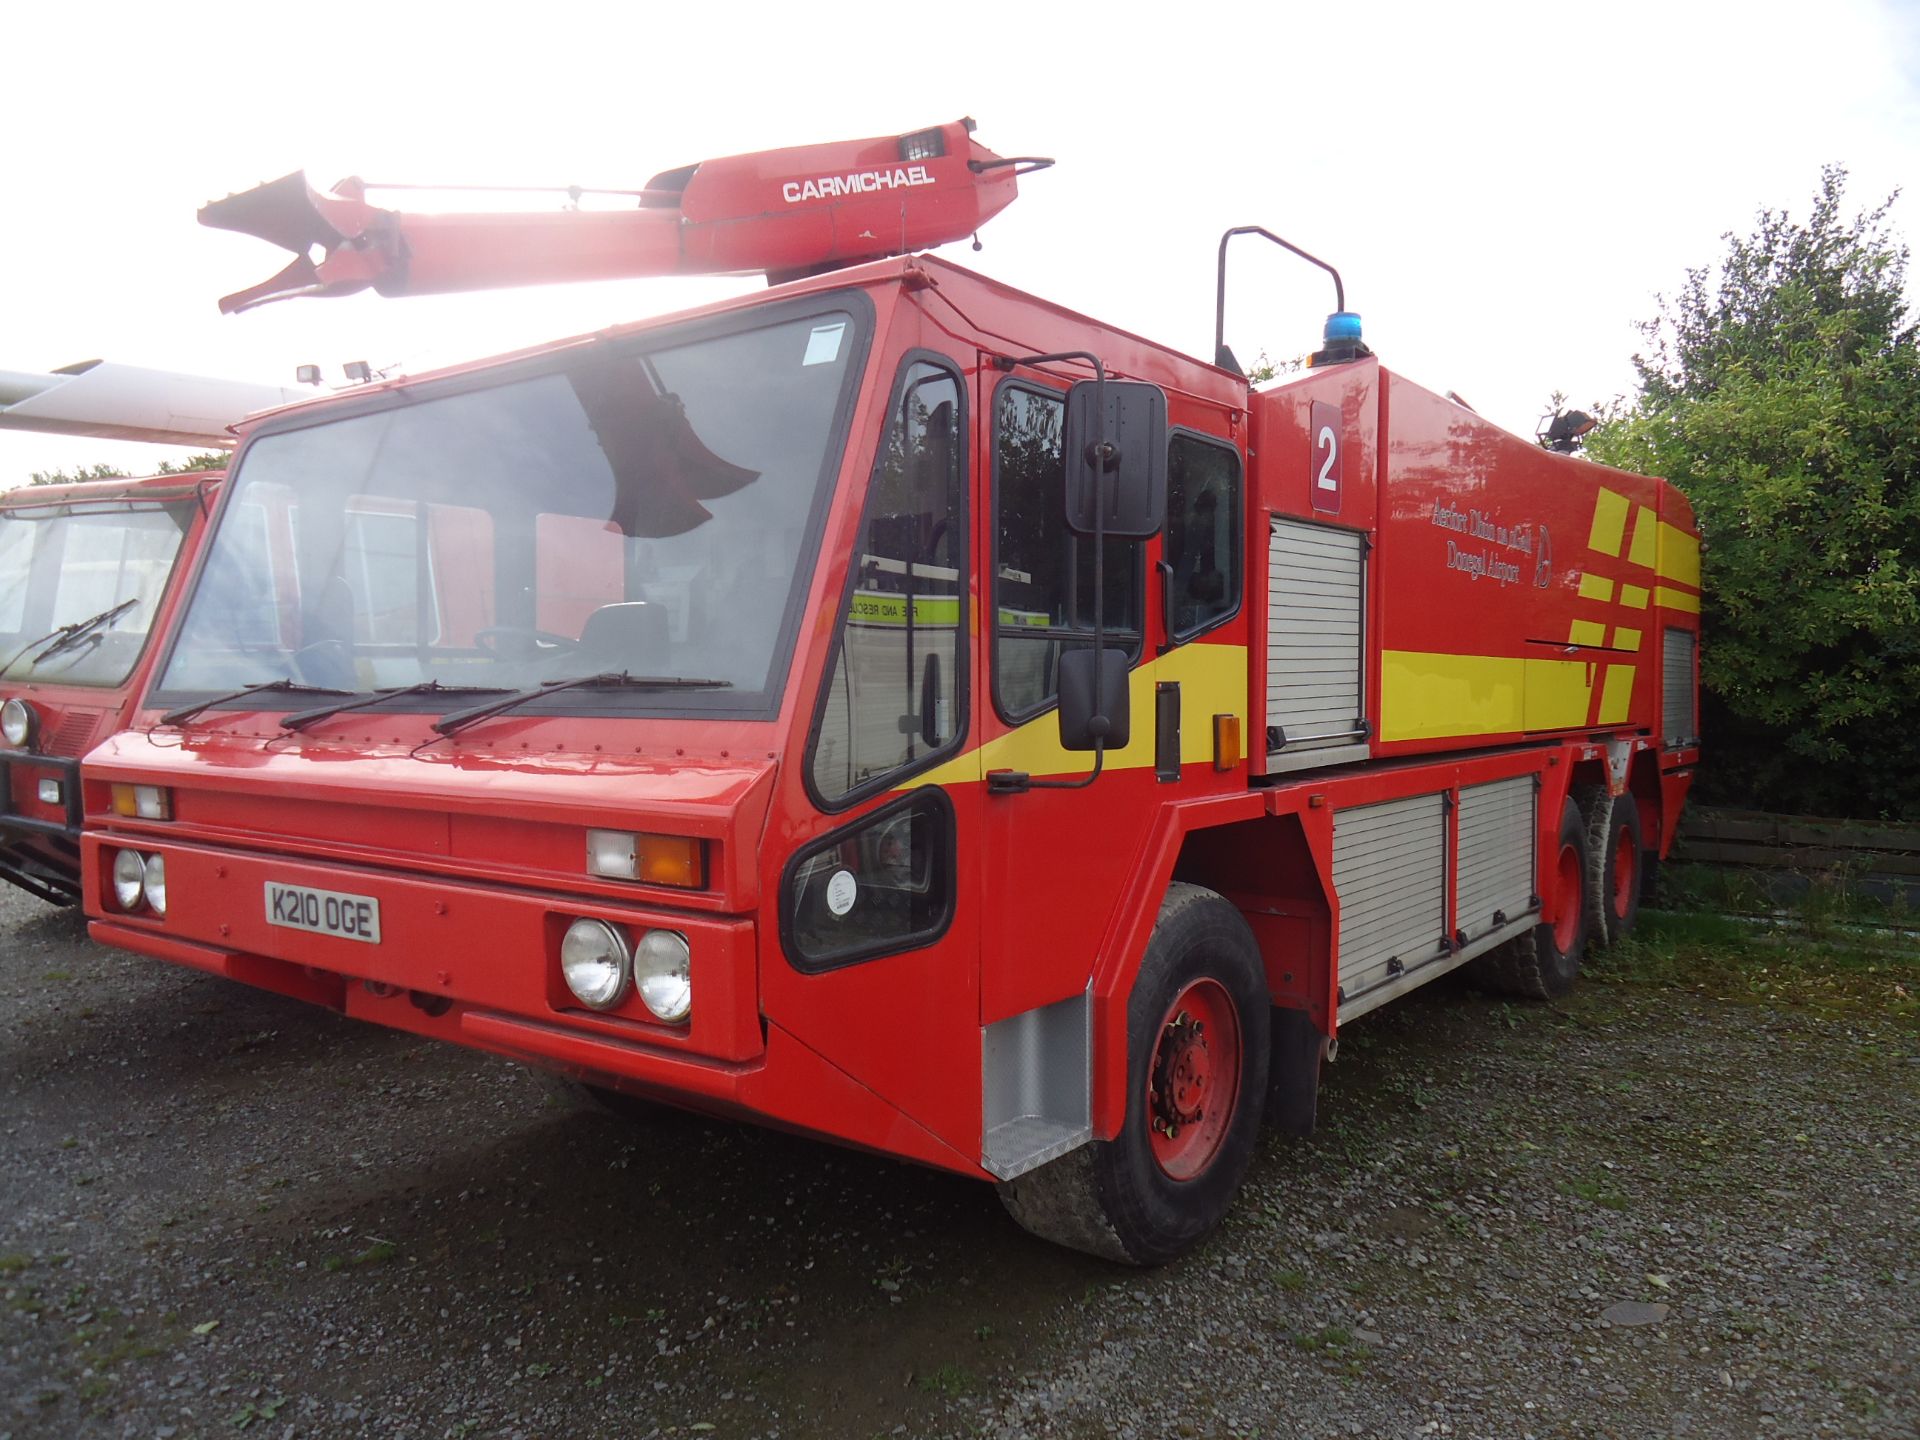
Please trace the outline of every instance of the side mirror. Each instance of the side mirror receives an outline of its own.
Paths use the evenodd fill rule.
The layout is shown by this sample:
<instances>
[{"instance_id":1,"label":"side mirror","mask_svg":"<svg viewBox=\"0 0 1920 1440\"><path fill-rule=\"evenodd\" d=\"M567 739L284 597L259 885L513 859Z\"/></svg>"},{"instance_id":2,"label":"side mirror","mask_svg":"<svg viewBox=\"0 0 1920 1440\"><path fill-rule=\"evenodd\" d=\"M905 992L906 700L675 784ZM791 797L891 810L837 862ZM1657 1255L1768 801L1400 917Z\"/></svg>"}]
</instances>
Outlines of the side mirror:
<instances>
[{"instance_id":1,"label":"side mirror","mask_svg":"<svg viewBox=\"0 0 1920 1440\"><path fill-rule=\"evenodd\" d=\"M1058 659L1058 710L1061 746L1069 751L1091 751L1102 743L1108 752L1125 747L1130 737L1129 655L1125 649L1106 648L1099 668L1102 694L1094 694L1094 651L1091 647L1063 652ZM1099 735L1094 734L1096 719L1105 719Z\"/></svg>"},{"instance_id":2,"label":"side mirror","mask_svg":"<svg viewBox=\"0 0 1920 1440\"><path fill-rule=\"evenodd\" d=\"M1103 507L1101 527L1107 535L1140 540L1158 534L1163 525L1166 488L1168 411L1165 392L1151 384L1108 380L1105 384L1106 413L1104 430L1097 400L1101 386L1095 381L1079 381L1068 392L1064 429L1067 523L1076 533L1093 534L1097 505Z\"/></svg>"}]
</instances>

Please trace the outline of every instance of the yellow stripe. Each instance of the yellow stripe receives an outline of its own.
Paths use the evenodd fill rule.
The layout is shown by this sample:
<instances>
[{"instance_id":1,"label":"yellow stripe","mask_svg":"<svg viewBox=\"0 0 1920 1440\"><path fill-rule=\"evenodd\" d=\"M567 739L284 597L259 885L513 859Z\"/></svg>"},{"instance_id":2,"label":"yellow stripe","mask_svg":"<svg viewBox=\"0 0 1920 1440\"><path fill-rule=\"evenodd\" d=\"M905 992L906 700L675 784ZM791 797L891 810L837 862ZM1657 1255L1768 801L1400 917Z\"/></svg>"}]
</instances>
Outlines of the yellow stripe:
<instances>
[{"instance_id":1,"label":"yellow stripe","mask_svg":"<svg viewBox=\"0 0 1920 1440\"><path fill-rule=\"evenodd\" d=\"M1388 741L1413 740L1515 733L1530 730L1578 728L1587 722L1594 666L1581 661L1390 651L1383 654L1381 739Z\"/></svg>"},{"instance_id":2,"label":"yellow stripe","mask_svg":"<svg viewBox=\"0 0 1920 1440\"><path fill-rule=\"evenodd\" d=\"M1620 550L1630 503L1626 496L1602 487L1598 492L1588 546L1596 552L1610 556L1618 556Z\"/></svg>"},{"instance_id":3,"label":"yellow stripe","mask_svg":"<svg viewBox=\"0 0 1920 1440\"><path fill-rule=\"evenodd\" d=\"M1634 522L1628 559L1630 563L1650 569L1654 569L1656 562L1656 530L1659 523L1653 511L1644 506L1637 506L1634 512Z\"/></svg>"},{"instance_id":4,"label":"yellow stripe","mask_svg":"<svg viewBox=\"0 0 1920 1440\"><path fill-rule=\"evenodd\" d=\"M1607 665L1603 685L1598 718L1600 724L1621 724L1628 719L1636 668L1630 664Z\"/></svg>"},{"instance_id":5,"label":"yellow stripe","mask_svg":"<svg viewBox=\"0 0 1920 1440\"><path fill-rule=\"evenodd\" d=\"M1662 585L1656 588L1654 599L1656 604L1668 608L1698 615L1700 608L1700 596Z\"/></svg>"},{"instance_id":6,"label":"yellow stripe","mask_svg":"<svg viewBox=\"0 0 1920 1440\"><path fill-rule=\"evenodd\" d=\"M1638 629L1618 625L1614 631L1612 648L1623 651L1638 652L1642 638L1642 632Z\"/></svg>"},{"instance_id":7,"label":"yellow stripe","mask_svg":"<svg viewBox=\"0 0 1920 1440\"><path fill-rule=\"evenodd\" d=\"M1610 578L1585 572L1581 577L1578 594L1583 599L1607 603L1613 600L1614 583Z\"/></svg>"},{"instance_id":8,"label":"yellow stripe","mask_svg":"<svg viewBox=\"0 0 1920 1440\"><path fill-rule=\"evenodd\" d=\"M1659 536L1657 573L1661 579L1674 581L1696 589L1700 588L1700 543L1697 537L1670 524L1661 521L1658 532Z\"/></svg>"},{"instance_id":9,"label":"yellow stripe","mask_svg":"<svg viewBox=\"0 0 1920 1440\"><path fill-rule=\"evenodd\" d=\"M1623 583L1620 594L1620 603L1628 608L1643 609L1648 605L1649 592L1645 588Z\"/></svg>"},{"instance_id":10,"label":"yellow stripe","mask_svg":"<svg viewBox=\"0 0 1920 1440\"><path fill-rule=\"evenodd\" d=\"M1174 680L1182 685L1181 763L1211 762L1213 755L1213 714L1234 714L1247 720L1248 650L1242 645L1188 644L1136 667L1130 674L1131 737L1128 746L1105 756L1106 770L1149 767L1154 763L1154 696L1156 683ZM1092 770L1093 752L1069 752L1060 747L1057 712L1050 711L985 744L969 750L929 772L913 776L901 788L979 780L987 771L1009 769L1036 775L1083 774Z\"/></svg>"},{"instance_id":11,"label":"yellow stripe","mask_svg":"<svg viewBox=\"0 0 1920 1440\"><path fill-rule=\"evenodd\" d=\"M1570 643L1577 645L1600 646L1604 644L1606 629L1605 623L1593 621L1576 619L1571 622L1569 637Z\"/></svg>"},{"instance_id":12,"label":"yellow stripe","mask_svg":"<svg viewBox=\"0 0 1920 1440\"><path fill-rule=\"evenodd\" d=\"M1525 660L1525 702L1523 716L1525 730L1534 731L1576 728L1587 724L1595 667L1585 661Z\"/></svg>"}]
</instances>

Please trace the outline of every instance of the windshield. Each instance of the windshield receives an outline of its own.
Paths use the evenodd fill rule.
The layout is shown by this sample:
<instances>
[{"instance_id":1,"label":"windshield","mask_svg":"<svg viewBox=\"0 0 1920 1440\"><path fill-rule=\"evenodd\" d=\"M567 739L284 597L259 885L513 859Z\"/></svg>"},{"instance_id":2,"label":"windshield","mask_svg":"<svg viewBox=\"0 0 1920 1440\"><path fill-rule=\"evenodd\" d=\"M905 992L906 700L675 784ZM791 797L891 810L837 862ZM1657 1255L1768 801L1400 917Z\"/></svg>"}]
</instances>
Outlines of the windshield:
<instances>
[{"instance_id":1,"label":"windshield","mask_svg":"<svg viewBox=\"0 0 1920 1440\"><path fill-rule=\"evenodd\" d=\"M107 508L76 512L50 506L0 512L0 663L5 679L107 687L124 682L141 654L188 525L194 501L178 505ZM96 622L63 638L62 629L92 620Z\"/></svg>"},{"instance_id":2,"label":"windshield","mask_svg":"<svg viewBox=\"0 0 1920 1440\"><path fill-rule=\"evenodd\" d=\"M556 372L428 398L258 438L245 450L159 688L168 701L281 679L357 693L426 684L515 689L596 673L707 677L725 686L573 688L527 710L766 711L783 682L823 489L833 471L858 348L853 316L838 310L694 341L615 351L601 345ZM425 694L394 698L400 708L439 710L474 702ZM313 702L275 690L248 705L307 706Z\"/></svg>"}]
</instances>

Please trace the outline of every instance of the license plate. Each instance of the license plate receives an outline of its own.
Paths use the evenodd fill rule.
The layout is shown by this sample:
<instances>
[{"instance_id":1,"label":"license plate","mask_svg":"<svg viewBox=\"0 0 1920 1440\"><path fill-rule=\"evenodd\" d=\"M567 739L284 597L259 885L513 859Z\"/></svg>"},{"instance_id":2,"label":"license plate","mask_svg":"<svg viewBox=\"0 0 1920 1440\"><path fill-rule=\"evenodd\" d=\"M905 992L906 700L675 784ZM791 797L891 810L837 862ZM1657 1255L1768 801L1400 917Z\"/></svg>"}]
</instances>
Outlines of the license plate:
<instances>
[{"instance_id":1,"label":"license plate","mask_svg":"<svg viewBox=\"0 0 1920 1440\"><path fill-rule=\"evenodd\" d=\"M267 881L265 885L266 918L271 924L373 944L380 943L379 903L376 898Z\"/></svg>"}]
</instances>

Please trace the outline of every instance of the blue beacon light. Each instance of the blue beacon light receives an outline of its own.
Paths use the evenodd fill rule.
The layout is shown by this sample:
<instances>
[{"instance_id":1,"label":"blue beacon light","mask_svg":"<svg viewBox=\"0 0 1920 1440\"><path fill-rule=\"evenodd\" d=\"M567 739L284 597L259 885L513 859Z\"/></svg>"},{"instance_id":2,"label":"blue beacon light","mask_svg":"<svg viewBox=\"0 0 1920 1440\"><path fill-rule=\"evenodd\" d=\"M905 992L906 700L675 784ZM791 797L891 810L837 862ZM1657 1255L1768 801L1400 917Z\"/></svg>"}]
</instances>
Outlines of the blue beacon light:
<instances>
[{"instance_id":1,"label":"blue beacon light","mask_svg":"<svg viewBox=\"0 0 1920 1440\"><path fill-rule=\"evenodd\" d=\"M1323 343L1354 343L1362 340L1362 323L1359 313L1342 310L1334 312L1327 317L1323 333Z\"/></svg>"}]
</instances>

